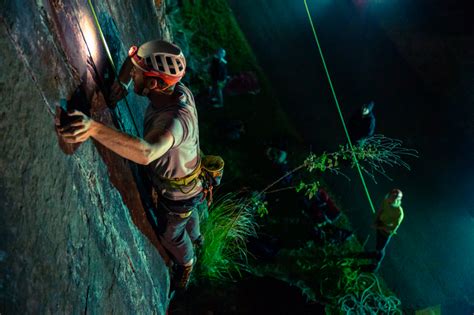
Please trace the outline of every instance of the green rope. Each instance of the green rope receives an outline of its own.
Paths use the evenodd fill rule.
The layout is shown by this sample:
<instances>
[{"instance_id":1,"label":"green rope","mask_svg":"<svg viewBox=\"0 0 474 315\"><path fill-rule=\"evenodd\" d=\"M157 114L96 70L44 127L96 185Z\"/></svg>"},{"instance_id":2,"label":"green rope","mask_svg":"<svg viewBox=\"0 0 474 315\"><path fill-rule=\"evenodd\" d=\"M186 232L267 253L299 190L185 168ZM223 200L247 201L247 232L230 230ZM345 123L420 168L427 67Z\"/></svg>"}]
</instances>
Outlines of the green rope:
<instances>
[{"instance_id":1,"label":"green rope","mask_svg":"<svg viewBox=\"0 0 474 315\"><path fill-rule=\"evenodd\" d=\"M309 9L307 4L307 0L303 0L305 5L306 10L308 17L313 33L319 52L325 72L327 77L334 100L345 132L346 137L348 141L352 154L353 159L355 163L359 174L368 200L371 208L372 212L375 213L375 209L370 196L359 162L353 149L353 146L342 114L336 94L329 73L323 54L316 31Z\"/></svg>"},{"instance_id":2,"label":"green rope","mask_svg":"<svg viewBox=\"0 0 474 315\"><path fill-rule=\"evenodd\" d=\"M104 45L108 58L115 74L117 74L117 71L108 46L106 42L105 37L99 23L98 18L96 14L95 10L91 1L92 0L88 0L88 3L93 15L95 23L99 32L101 40Z\"/></svg>"},{"instance_id":3,"label":"green rope","mask_svg":"<svg viewBox=\"0 0 474 315\"><path fill-rule=\"evenodd\" d=\"M93 5L91 1L92 0L88 0L88 3L94 18L95 24L99 32L101 40L105 48L108 59L113 70L116 78L118 78L118 73L107 43L101 27L97 16ZM124 100L133 124L137 135L139 135L139 130L136 123L128 102L126 98L124 98Z\"/></svg>"}]
</instances>

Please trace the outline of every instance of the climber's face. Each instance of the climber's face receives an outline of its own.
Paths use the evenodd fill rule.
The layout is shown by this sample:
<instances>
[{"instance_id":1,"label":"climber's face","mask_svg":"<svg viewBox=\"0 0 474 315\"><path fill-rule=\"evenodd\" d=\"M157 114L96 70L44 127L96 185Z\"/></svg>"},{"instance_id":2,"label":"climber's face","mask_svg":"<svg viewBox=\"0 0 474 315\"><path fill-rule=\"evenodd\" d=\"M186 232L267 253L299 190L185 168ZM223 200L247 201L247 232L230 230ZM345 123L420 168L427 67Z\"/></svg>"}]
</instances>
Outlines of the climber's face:
<instances>
[{"instance_id":1,"label":"climber's face","mask_svg":"<svg viewBox=\"0 0 474 315\"><path fill-rule=\"evenodd\" d=\"M143 71L134 66L132 69L130 74L132 79L134 83L134 92L139 95L147 95L146 91L145 78L143 74Z\"/></svg>"},{"instance_id":2,"label":"climber's face","mask_svg":"<svg viewBox=\"0 0 474 315\"><path fill-rule=\"evenodd\" d=\"M152 91L161 94L166 94L168 95L172 93L174 86L170 86L165 83L161 78L157 77L148 77L144 75L144 71L139 68L134 66L130 74L132 79L134 83L134 92L139 95L143 96L147 96Z\"/></svg>"},{"instance_id":3,"label":"climber's face","mask_svg":"<svg viewBox=\"0 0 474 315\"><path fill-rule=\"evenodd\" d=\"M399 207L400 206L402 201L403 195L401 192L392 192L390 196L391 205L395 207Z\"/></svg>"}]
</instances>

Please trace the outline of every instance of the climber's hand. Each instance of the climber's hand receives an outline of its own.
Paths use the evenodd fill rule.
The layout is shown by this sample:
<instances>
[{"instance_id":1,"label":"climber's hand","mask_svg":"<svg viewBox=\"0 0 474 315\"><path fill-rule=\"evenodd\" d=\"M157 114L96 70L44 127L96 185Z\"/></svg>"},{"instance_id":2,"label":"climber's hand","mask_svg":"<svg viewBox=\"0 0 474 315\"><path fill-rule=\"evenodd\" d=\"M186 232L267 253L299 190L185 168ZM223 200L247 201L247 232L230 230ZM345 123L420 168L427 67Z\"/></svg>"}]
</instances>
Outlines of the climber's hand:
<instances>
[{"instance_id":1,"label":"climber's hand","mask_svg":"<svg viewBox=\"0 0 474 315\"><path fill-rule=\"evenodd\" d=\"M55 125L55 130L58 135L60 135L60 133L59 129L61 126L61 115L63 111L62 107L56 106L55 111L55 115L54 119Z\"/></svg>"},{"instance_id":2,"label":"climber's hand","mask_svg":"<svg viewBox=\"0 0 474 315\"><path fill-rule=\"evenodd\" d=\"M128 92L124 85L118 81L115 81L112 86L111 89L109 96L109 101L114 104L116 103L125 97L128 93Z\"/></svg>"},{"instance_id":3,"label":"climber's hand","mask_svg":"<svg viewBox=\"0 0 474 315\"><path fill-rule=\"evenodd\" d=\"M57 127L58 132L63 138L65 142L70 143L80 143L85 141L92 135L93 131L92 125L93 121L92 119L88 117L83 113L76 110L66 114L73 119L72 122L66 125L61 125Z\"/></svg>"}]
</instances>

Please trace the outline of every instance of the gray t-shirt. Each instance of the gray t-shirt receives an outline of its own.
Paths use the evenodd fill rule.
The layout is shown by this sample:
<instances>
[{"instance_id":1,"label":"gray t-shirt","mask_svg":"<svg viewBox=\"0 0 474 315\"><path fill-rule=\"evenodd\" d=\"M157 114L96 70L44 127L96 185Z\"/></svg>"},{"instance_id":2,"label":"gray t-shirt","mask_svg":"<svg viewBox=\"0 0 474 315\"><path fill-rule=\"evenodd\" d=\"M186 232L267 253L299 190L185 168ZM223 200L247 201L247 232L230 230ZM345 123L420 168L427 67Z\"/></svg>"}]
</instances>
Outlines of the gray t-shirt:
<instances>
[{"instance_id":1,"label":"gray t-shirt","mask_svg":"<svg viewBox=\"0 0 474 315\"><path fill-rule=\"evenodd\" d=\"M148 166L152 181L157 192L168 199L175 200L184 200L195 196L202 191L202 186L199 180L193 181L187 186L179 187L182 189L172 188L161 178L182 178L192 173L198 165L200 160L198 118L193 96L189 89L181 83L178 83L172 96L172 101L168 104L160 104L156 106L150 103L145 114L144 131L145 136L152 131L168 131L174 136L174 143L169 151Z\"/></svg>"}]
</instances>

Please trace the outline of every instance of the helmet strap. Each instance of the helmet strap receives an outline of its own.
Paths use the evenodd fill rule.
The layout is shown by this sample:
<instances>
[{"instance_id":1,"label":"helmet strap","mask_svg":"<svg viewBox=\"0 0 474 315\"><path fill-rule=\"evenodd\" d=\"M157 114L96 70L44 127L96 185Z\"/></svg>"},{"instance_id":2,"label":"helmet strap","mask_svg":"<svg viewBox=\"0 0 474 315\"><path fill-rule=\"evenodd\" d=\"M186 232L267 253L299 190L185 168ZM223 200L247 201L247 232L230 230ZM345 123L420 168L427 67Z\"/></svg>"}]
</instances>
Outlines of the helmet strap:
<instances>
[{"instance_id":1,"label":"helmet strap","mask_svg":"<svg viewBox=\"0 0 474 315\"><path fill-rule=\"evenodd\" d=\"M162 94L170 95L173 94L174 90L173 86L167 86L166 88L162 89L157 87L155 90Z\"/></svg>"},{"instance_id":2,"label":"helmet strap","mask_svg":"<svg viewBox=\"0 0 474 315\"><path fill-rule=\"evenodd\" d=\"M152 85L149 80L148 83L148 91L153 90L158 92L162 94L166 94L169 95L173 93L174 91L174 85L169 85L167 84L163 87L164 84L159 84L158 82L159 78L155 77L145 77L148 78L151 80L155 80L156 83Z\"/></svg>"}]
</instances>

